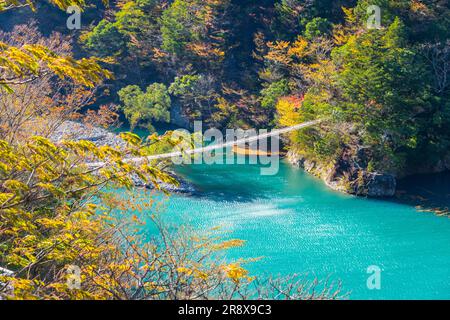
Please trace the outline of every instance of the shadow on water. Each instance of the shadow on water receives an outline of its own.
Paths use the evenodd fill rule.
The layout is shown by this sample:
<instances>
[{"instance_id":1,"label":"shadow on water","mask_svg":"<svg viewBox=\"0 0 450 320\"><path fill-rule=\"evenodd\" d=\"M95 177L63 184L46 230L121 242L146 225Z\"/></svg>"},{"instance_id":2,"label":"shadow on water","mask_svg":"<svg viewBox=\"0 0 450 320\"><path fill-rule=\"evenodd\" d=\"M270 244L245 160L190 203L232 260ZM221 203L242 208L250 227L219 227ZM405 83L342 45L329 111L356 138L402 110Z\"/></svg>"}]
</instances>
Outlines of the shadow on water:
<instances>
[{"instance_id":1,"label":"shadow on water","mask_svg":"<svg viewBox=\"0 0 450 320\"><path fill-rule=\"evenodd\" d=\"M187 181L193 184L196 188L196 192L189 195L194 198L204 198L218 202L224 201L243 202L250 202L256 200L265 199L269 198L266 191L270 191L270 187L265 189L257 179L250 180L245 176L240 176L231 170L229 165L216 165L211 168L204 165L188 165L177 167L175 171ZM255 177L261 168L257 165L250 165L231 165L233 166L245 168L246 174L255 170ZM255 192L256 189L260 192Z\"/></svg>"},{"instance_id":2,"label":"shadow on water","mask_svg":"<svg viewBox=\"0 0 450 320\"><path fill-rule=\"evenodd\" d=\"M428 212L432 212L440 216L446 216L450 217L450 172L444 172L444 173L420 175L413 176L405 178L399 181L396 196L393 201L399 203L411 205L415 206L419 211Z\"/></svg>"}]
</instances>

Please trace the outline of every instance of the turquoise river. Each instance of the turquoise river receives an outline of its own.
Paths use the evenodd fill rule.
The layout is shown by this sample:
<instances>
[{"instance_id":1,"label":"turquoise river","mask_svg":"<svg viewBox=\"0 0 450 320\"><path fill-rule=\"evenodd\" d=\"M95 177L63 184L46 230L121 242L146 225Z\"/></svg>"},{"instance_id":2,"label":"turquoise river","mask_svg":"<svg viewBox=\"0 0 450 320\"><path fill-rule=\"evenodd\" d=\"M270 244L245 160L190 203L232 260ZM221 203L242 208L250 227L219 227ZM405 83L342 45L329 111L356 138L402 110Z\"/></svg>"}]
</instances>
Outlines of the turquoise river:
<instances>
[{"instance_id":1,"label":"turquoise river","mask_svg":"<svg viewBox=\"0 0 450 320\"><path fill-rule=\"evenodd\" d=\"M330 190L323 182L282 161L278 174L271 176L260 175L260 165L184 165L176 168L177 173L195 186L197 191L192 195L172 194L164 203L162 216L167 222L177 225L189 225L198 230L205 230L219 226L234 238L245 240L245 246L230 250L227 254L229 258L262 258L245 266L252 274L261 276L299 274L309 273L320 278L329 277L333 280L342 280L343 291L350 292L350 299L450 299L450 219L416 209L415 201L377 200L355 197ZM411 178L402 182L398 188L401 194L422 194L420 199L429 201L429 207L436 205L450 207L450 173L437 175ZM367 286L367 268L373 265L381 268L381 290L369 290Z\"/></svg>"},{"instance_id":2,"label":"turquoise river","mask_svg":"<svg viewBox=\"0 0 450 320\"><path fill-rule=\"evenodd\" d=\"M171 195L163 207L163 217L171 223L187 224L201 231L218 226L231 233L232 238L246 240L245 246L231 250L228 254L230 258L250 258L263 257L258 261L245 266L254 275L286 275L296 273L309 273L321 278L341 279L344 291L350 291L350 299L450 299L450 219L419 211L412 205L392 201L372 200L341 194L330 190L322 182L298 169L282 163L278 174L274 176L261 176L258 165L193 165L176 168L179 174L195 185L197 192L193 195ZM366 269L372 265L380 266L381 270L381 290L369 290L366 283L369 276ZM414 180L409 183L422 182Z\"/></svg>"}]
</instances>

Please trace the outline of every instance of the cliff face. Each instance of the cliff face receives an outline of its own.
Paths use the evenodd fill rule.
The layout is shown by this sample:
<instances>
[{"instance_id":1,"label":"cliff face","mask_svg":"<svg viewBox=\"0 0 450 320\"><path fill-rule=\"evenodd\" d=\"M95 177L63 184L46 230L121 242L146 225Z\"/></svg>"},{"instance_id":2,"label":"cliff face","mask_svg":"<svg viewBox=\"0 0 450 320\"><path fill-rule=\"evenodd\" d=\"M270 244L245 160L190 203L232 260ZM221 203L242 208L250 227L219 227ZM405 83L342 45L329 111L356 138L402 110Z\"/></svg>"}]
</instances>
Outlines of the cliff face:
<instances>
[{"instance_id":1,"label":"cliff face","mask_svg":"<svg viewBox=\"0 0 450 320\"><path fill-rule=\"evenodd\" d=\"M391 197L395 195L397 183L396 176L388 174L372 172L362 169L354 159L342 158L339 162L323 164L306 158L299 151L292 150L287 153L287 160L292 164L322 179L332 189L338 191L361 196L376 197Z\"/></svg>"},{"instance_id":2,"label":"cliff face","mask_svg":"<svg viewBox=\"0 0 450 320\"><path fill-rule=\"evenodd\" d=\"M182 107L179 101L174 101L172 104L170 113L171 123L172 124L177 126L181 128L184 128L192 130L193 128L193 124L190 120L183 112Z\"/></svg>"}]
</instances>

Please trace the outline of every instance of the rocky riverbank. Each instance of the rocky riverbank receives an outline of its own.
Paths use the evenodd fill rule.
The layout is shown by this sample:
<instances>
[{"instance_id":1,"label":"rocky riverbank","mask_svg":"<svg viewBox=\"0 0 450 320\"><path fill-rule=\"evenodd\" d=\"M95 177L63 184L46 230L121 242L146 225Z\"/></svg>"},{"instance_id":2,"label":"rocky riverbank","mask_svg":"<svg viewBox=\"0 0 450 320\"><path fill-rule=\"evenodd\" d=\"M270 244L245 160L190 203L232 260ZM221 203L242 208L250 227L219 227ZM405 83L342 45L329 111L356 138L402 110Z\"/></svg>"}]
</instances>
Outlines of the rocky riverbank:
<instances>
[{"instance_id":1,"label":"rocky riverbank","mask_svg":"<svg viewBox=\"0 0 450 320\"><path fill-rule=\"evenodd\" d=\"M120 136L114 133L102 128L90 126L80 123L72 121L65 121L53 132L50 138L52 141L57 142L63 140L76 140L74 141L84 140L93 142L96 146L103 146L107 145L113 147L125 148L126 142L120 138Z\"/></svg>"},{"instance_id":2,"label":"rocky riverbank","mask_svg":"<svg viewBox=\"0 0 450 320\"><path fill-rule=\"evenodd\" d=\"M107 145L113 147L125 148L126 142L118 135L105 129L97 127L88 126L84 124L72 121L66 121L59 126L57 130L51 135L50 139L55 142L65 139L76 140L74 141L84 140L93 142L96 146L103 146ZM171 193L194 193L195 189L193 185L182 179L173 172L168 172L179 182L178 186L162 182L158 182L159 186L164 190ZM132 177L133 180L136 187L145 187L151 189L155 187L152 185L146 185L142 180L137 177Z\"/></svg>"},{"instance_id":3,"label":"rocky riverbank","mask_svg":"<svg viewBox=\"0 0 450 320\"><path fill-rule=\"evenodd\" d=\"M158 182L159 187L163 190L170 193L174 193L191 194L196 192L195 187L190 183L182 179L175 173L175 172L171 171L167 173L173 178L178 181L179 185L175 185L159 181ZM156 187L152 184L149 185L144 183L139 177L133 176L132 178L135 186L139 188L155 189Z\"/></svg>"},{"instance_id":4,"label":"rocky riverbank","mask_svg":"<svg viewBox=\"0 0 450 320\"><path fill-rule=\"evenodd\" d=\"M395 176L388 174L369 172L357 166L349 160L342 160L338 163L330 163L324 164L308 159L299 152L291 149L287 154L287 160L293 165L303 169L307 172L316 176L323 180L331 189L338 191L361 196L376 197L391 197L396 194L397 180Z\"/></svg>"}]
</instances>

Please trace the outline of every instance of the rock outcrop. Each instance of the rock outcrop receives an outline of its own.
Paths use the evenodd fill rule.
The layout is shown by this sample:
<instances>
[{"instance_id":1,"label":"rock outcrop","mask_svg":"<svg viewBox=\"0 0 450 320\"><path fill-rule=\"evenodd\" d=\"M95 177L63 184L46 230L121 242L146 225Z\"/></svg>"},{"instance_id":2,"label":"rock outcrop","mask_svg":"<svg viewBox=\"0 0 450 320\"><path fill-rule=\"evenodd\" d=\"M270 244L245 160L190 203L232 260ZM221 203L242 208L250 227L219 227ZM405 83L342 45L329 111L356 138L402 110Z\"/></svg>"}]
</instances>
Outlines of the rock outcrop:
<instances>
[{"instance_id":1,"label":"rock outcrop","mask_svg":"<svg viewBox=\"0 0 450 320\"><path fill-rule=\"evenodd\" d=\"M361 196L376 197L391 197L395 195L397 183L395 175L372 172L368 172L349 159L342 158L338 163L333 163L323 164L306 158L298 152L292 150L287 153L287 160L292 164L322 179L332 189L338 191Z\"/></svg>"},{"instance_id":2,"label":"rock outcrop","mask_svg":"<svg viewBox=\"0 0 450 320\"><path fill-rule=\"evenodd\" d=\"M97 127L90 126L80 123L72 121L65 121L53 132L50 138L52 141L57 142L65 139L68 140L73 140L77 141L81 140L92 141L95 145L100 146L109 145L107 146L124 148L126 146L126 142L123 140L116 134L105 129Z\"/></svg>"},{"instance_id":3,"label":"rock outcrop","mask_svg":"<svg viewBox=\"0 0 450 320\"><path fill-rule=\"evenodd\" d=\"M179 101L174 101L171 108L170 114L171 124L175 125L179 127L188 129L192 130L193 128L193 124L190 120L184 113L182 109L182 107Z\"/></svg>"},{"instance_id":4,"label":"rock outcrop","mask_svg":"<svg viewBox=\"0 0 450 320\"><path fill-rule=\"evenodd\" d=\"M160 181L157 181L160 189L170 193L191 194L196 192L196 190L192 184L182 179L173 172L167 172L171 177L178 181L179 185L175 185ZM157 187L153 184L149 185L144 183L140 178L136 176L132 176L133 181L135 186L137 187L150 189L154 189Z\"/></svg>"}]
</instances>

